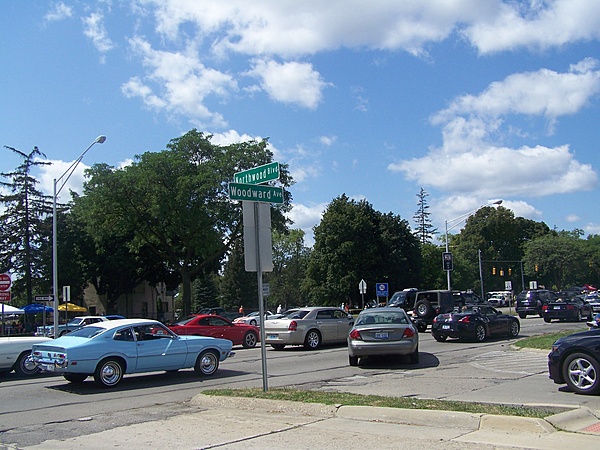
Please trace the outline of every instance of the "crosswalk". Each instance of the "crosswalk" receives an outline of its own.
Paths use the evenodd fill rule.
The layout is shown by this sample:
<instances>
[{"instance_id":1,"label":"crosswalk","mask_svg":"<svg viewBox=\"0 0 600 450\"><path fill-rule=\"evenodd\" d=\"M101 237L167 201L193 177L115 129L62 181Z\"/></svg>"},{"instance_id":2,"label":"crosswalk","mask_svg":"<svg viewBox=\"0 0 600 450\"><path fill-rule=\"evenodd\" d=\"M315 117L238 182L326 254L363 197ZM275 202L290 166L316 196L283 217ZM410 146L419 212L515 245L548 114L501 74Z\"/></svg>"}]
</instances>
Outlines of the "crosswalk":
<instances>
[{"instance_id":1,"label":"crosswalk","mask_svg":"<svg viewBox=\"0 0 600 450\"><path fill-rule=\"evenodd\" d=\"M470 364L479 369L495 372L524 375L531 375L543 373L548 371L548 362L547 353L544 352L520 350L522 351L493 351L476 356Z\"/></svg>"}]
</instances>

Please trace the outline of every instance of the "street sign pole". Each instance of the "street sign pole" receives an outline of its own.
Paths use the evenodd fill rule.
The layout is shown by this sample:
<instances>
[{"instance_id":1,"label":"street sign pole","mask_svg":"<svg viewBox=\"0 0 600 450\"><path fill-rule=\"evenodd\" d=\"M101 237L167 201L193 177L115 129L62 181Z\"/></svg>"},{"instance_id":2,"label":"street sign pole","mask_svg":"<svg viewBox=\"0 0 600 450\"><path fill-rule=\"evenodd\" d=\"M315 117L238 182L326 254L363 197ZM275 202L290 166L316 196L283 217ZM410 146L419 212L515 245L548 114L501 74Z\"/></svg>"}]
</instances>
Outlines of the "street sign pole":
<instances>
[{"instance_id":1,"label":"street sign pole","mask_svg":"<svg viewBox=\"0 0 600 450\"><path fill-rule=\"evenodd\" d=\"M260 251L260 231L259 227L260 223L259 219L258 202L254 202L254 219L256 248L256 266L257 272L258 294L260 322L261 357L263 380L263 388L264 392L268 392L267 371L266 351L265 338L265 326L264 322L265 318L265 313L263 293L262 273Z\"/></svg>"}]
</instances>

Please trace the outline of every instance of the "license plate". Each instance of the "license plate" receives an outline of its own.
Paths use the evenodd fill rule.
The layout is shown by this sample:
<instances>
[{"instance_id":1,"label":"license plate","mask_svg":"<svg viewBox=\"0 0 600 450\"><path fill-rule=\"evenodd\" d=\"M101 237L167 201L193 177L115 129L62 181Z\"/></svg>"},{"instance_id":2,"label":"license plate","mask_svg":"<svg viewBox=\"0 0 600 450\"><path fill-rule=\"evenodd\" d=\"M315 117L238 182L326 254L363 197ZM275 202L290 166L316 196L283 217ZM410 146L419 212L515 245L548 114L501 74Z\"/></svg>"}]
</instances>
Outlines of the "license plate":
<instances>
[{"instance_id":1,"label":"license plate","mask_svg":"<svg viewBox=\"0 0 600 450\"><path fill-rule=\"evenodd\" d=\"M42 364L41 367L43 370L48 371L54 371L55 366L52 364Z\"/></svg>"},{"instance_id":2,"label":"license plate","mask_svg":"<svg viewBox=\"0 0 600 450\"><path fill-rule=\"evenodd\" d=\"M269 336L268 334L267 339L271 339L271 340L279 338L278 337L278 335L272 334L270 335Z\"/></svg>"},{"instance_id":3,"label":"license plate","mask_svg":"<svg viewBox=\"0 0 600 450\"><path fill-rule=\"evenodd\" d=\"M375 338L378 339L389 339L388 332L376 332L375 334Z\"/></svg>"},{"instance_id":4,"label":"license plate","mask_svg":"<svg viewBox=\"0 0 600 450\"><path fill-rule=\"evenodd\" d=\"M442 325L442 329L450 329L450 325Z\"/></svg>"},{"instance_id":5,"label":"license plate","mask_svg":"<svg viewBox=\"0 0 600 450\"><path fill-rule=\"evenodd\" d=\"M558 310L562 308L559 306L554 306L553 309Z\"/></svg>"}]
</instances>

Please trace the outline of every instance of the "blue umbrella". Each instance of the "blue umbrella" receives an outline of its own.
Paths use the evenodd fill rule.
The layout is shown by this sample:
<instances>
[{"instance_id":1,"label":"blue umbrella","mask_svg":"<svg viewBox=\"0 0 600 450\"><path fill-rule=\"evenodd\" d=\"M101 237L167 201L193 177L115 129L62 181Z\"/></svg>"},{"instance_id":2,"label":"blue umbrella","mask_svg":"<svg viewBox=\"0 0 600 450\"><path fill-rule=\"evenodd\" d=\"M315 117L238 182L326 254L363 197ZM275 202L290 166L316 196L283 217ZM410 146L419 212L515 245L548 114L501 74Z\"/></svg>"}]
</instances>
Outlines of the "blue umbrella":
<instances>
[{"instance_id":1,"label":"blue umbrella","mask_svg":"<svg viewBox=\"0 0 600 450\"><path fill-rule=\"evenodd\" d=\"M26 314L34 314L44 312L44 311L49 312L53 312L53 308L52 307L40 304L37 304L33 303L35 304L30 304L25 306L21 308Z\"/></svg>"}]
</instances>

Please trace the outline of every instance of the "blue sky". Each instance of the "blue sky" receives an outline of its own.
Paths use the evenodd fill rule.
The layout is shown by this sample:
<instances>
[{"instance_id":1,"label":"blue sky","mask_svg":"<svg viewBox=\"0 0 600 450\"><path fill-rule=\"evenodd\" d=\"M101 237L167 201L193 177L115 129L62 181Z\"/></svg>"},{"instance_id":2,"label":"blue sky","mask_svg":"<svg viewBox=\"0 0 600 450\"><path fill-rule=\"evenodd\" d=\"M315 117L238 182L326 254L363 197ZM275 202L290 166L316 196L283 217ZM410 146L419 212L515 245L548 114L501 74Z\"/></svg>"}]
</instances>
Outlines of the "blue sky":
<instances>
[{"instance_id":1,"label":"blue sky","mask_svg":"<svg viewBox=\"0 0 600 450\"><path fill-rule=\"evenodd\" d=\"M52 179L59 176L101 134L107 141L91 148L61 196L62 201L69 189L81 190L83 168L99 162L119 167L145 151L162 151L170 140L194 128L214 135L214 144L267 137L278 162L288 164L297 184L292 185L294 226L308 231L307 244L312 245L311 230L329 203L340 194L369 201L378 212L398 214L413 226L419 188L427 190L432 223L443 233L445 223L498 198L516 214L564 230L582 229L587 234L600 234L600 210L597 206L600 129L600 3L596 0L445 0L394 1L322 0L220 0L58 1L8 0L0 3L0 144L28 152L36 145L53 164L37 174L42 191L52 194ZM0 172L12 171L21 161L3 147Z\"/></svg>"}]
</instances>

